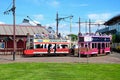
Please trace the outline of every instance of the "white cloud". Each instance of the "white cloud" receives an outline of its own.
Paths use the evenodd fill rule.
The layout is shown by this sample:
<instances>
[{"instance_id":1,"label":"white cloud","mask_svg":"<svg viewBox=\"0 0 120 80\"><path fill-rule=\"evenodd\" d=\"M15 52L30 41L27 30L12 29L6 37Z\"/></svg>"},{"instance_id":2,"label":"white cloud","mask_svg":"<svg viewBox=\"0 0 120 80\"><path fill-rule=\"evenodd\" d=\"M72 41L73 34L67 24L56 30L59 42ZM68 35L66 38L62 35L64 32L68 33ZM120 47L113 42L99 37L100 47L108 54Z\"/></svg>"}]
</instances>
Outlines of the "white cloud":
<instances>
[{"instance_id":1,"label":"white cloud","mask_svg":"<svg viewBox=\"0 0 120 80\"><path fill-rule=\"evenodd\" d=\"M100 14L89 14L88 17L89 19L96 20L108 20L110 18L112 14L110 13L102 13Z\"/></svg>"},{"instance_id":2,"label":"white cloud","mask_svg":"<svg viewBox=\"0 0 120 80\"><path fill-rule=\"evenodd\" d=\"M113 13L102 13L98 14L89 14L88 16L89 20L90 18L92 22L95 22L91 24L100 24L102 25L91 25L92 30L94 30L94 31L101 28L102 28L106 27L103 25L105 22L106 21L111 18L112 14Z\"/></svg>"},{"instance_id":3,"label":"white cloud","mask_svg":"<svg viewBox=\"0 0 120 80\"><path fill-rule=\"evenodd\" d=\"M6 24L4 22L0 22L0 24Z\"/></svg>"},{"instance_id":4,"label":"white cloud","mask_svg":"<svg viewBox=\"0 0 120 80\"><path fill-rule=\"evenodd\" d=\"M61 29L69 26L68 24L62 23L63 24L59 24L59 28ZM52 23L44 25L48 27L50 27L48 26L56 28L56 23Z\"/></svg>"},{"instance_id":5,"label":"white cloud","mask_svg":"<svg viewBox=\"0 0 120 80\"><path fill-rule=\"evenodd\" d=\"M35 26L38 24L40 24L40 22L33 20L35 21L30 21L31 26L32 25Z\"/></svg>"},{"instance_id":6,"label":"white cloud","mask_svg":"<svg viewBox=\"0 0 120 80\"><path fill-rule=\"evenodd\" d=\"M102 20L96 20L95 23L98 24L104 24L106 22Z\"/></svg>"},{"instance_id":7,"label":"white cloud","mask_svg":"<svg viewBox=\"0 0 120 80\"><path fill-rule=\"evenodd\" d=\"M53 7L58 7L60 4L61 3L55 0L47 2L47 4Z\"/></svg>"},{"instance_id":8,"label":"white cloud","mask_svg":"<svg viewBox=\"0 0 120 80\"><path fill-rule=\"evenodd\" d=\"M65 35L70 34L70 24L62 23L60 23L58 27L58 32L62 34L67 34ZM72 24L71 28L72 30L71 29L72 33L73 33L77 34L78 32L78 26L80 25L76 24ZM56 23L52 23L44 25L47 27L49 27L49 26L53 28L56 33ZM77 29L77 30L76 31L76 29Z\"/></svg>"},{"instance_id":9,"label":"white cloud","mask_svg":"<svg viewBox=\"0 0 120 80\"><path fill-rule=\"evenodd\" d=\"M85 3L81 4L76 3L72 3L71 5L70 3L70 6L75 7L87 7L89 5Z\"/></svg>"},{"instance_id":10,"label":"white cloud","mask_svg":"<svg viewBox=\"0 0 120 80\"><path fill-rule=\"evenodd\" d=\"M55 28L56 24L57 23L49 23L51 24L47 24L44 26L49 27Z\"/></svg>"},{"instance_id":11,"label":"white cloud","mask_svg":"<svg viewBox=\"0 0 120 80\"><path fill-rule=\"evenodd\" d=\"M36 15L34 15L32 16L36 19L34 20L44 20L44 15L40 14Z\"/></svg>"}]
</instances>

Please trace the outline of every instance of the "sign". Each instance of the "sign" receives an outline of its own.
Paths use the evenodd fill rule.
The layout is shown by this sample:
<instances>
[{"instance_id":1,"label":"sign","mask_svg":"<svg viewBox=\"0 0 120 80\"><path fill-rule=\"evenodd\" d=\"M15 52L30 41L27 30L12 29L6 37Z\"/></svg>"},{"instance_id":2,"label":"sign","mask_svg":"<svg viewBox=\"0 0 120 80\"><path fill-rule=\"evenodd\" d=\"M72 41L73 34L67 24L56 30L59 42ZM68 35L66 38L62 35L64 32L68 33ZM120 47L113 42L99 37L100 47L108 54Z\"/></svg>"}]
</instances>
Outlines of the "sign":
<instances>
[{"instance_id":1,"label":"sign","mask_svg":"<svg viewBox=\"0 0 120 80\"><path fill-rule=\"evenodd\" d=\"M68 42L68 40L60 40L48 39L34 39L34 42Z\"/></svg>"},{"instance_id":2,"label":"sign","mask_svg":"<svg viewBox=\"0 0 120 80\"><path fill-rule=\"evenodd\" d=\"M0 42L0 49L4 49L5 47L5 43L4 42Z\"/></svg>"},{"instance_id":3,"label":"sign","mask_svg":"<svg viewBox=\"0 0 120 80\"><path fill-rule=\"evenodd\" d=\"M110 42L110 38L102 37L92 37L92 41L95 42Z\"/></svg>"},{"instance_id":4,"label":"sign","mask_svg":"<svg viewBox=\"0 0 120 80\"><path fill-rule=\"evenodd\" d=\"M89 42L93 40L92 39L90 36L85 36L84 39L85 42Z\"/></svg>"}]
</instances>

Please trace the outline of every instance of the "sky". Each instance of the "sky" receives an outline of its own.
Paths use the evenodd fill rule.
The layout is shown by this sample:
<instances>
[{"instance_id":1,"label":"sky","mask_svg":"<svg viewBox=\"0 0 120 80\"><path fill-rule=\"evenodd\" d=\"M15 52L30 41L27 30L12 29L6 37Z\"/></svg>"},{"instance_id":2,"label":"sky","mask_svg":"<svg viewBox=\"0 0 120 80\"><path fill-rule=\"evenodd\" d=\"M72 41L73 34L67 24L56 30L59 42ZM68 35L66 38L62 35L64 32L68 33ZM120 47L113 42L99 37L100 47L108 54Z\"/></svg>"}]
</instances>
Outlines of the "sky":
<instances>
[{"instance_id":1,"label":"sky","mask_svg":"<svg viewBox=\"0 0 120 80\"><path fill-rule=\"evenodd\" d=\"M58 11L58 17L61 18L65 18L65 19L64 20L60 20L59 23L58 32L62 33L63 34L70 34L68 33L78 34L79 30L79 23L78 25L79 18L80 16L81 25L81 29L80 29L82 33L88 32L88 24L83 23L89 21L89 18L93 24L103 24L106 21L110 19L115 16L120 14L120 0L15 0L16 12L16 24L21 24L23 20L24 19L28 19L27 16L29 16L34 22L39 23L47 28L48 27L50 26L51 27L56 31L56 15ZM4 12L10 10L12 7L12 1L14 0L0 0L0 24L13 24L13 19L12 12L9 12L9 14L4 14ZM91 25L91 32L93 32L94 33L97 29L102 28L105 26L101 25L98 27L98 25ZM73 16L72 20L71 18L71 21L69 16ZM32 20L31 22L30 20L31 24L33 24ZM70 29L70 25L71 27L71 32ZM65 17L67 17L66 19Z\"/></svg>"}]
</instances>

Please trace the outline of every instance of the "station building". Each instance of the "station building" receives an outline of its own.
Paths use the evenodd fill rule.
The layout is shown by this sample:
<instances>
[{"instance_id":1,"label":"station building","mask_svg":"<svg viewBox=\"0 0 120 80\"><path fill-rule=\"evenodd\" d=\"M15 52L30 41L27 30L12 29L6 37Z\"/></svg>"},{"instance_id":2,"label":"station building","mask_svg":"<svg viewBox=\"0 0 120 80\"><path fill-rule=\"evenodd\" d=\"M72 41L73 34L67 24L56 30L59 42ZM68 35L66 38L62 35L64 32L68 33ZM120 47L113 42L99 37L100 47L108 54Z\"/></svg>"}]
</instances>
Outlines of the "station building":
<instances>
[{"instance_id":1,"label":"station building","mask_svg":"<svg viewBox=\"0 0 120 80\"><path fill-rule=\"evenodd\" d=\"M103 24L106 26L106 27L102 29L96 31L103 34L105 33L110 34L115 34L120 33L120 15L116 15L118 16L115 16Z\"/></svg>"},{"instance_id":2,"label":"station building","mask_svg":"<svg viewBox=\"0 0 120 80\"><path fill-rule=\"evenodd\" d=\"M19 51L20 53L25 49L26 45L27 35L29 33L31 35L38 34L36 33L43 34L41 33L49 34L48 30L43 26L39 25L35 26L33 26L28 23L26 23L26 20L25 22L19 25L14 26L17 28L15 30L16 34L15 32L16 41L15 39L16 45L16 53L17 51L19 55ZM13 52L13 25L5 24L0 24L0 54L6 54L12 52Z\"/></svg>"}]
</instances>

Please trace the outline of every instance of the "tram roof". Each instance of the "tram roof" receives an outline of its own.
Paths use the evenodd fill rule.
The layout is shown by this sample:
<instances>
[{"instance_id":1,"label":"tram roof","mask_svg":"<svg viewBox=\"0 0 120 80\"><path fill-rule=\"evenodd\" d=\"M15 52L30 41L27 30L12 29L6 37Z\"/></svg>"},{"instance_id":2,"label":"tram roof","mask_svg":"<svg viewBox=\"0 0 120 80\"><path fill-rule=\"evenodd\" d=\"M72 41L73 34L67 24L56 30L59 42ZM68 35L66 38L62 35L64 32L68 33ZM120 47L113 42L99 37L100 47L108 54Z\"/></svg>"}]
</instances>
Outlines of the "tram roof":
<instances>
[{"instance_id":1,"label":"tram roof","mask_svg":"<svg viewBox=\"0 0 120 80\"><path fill-rule=\"evenodd\" d=\"M91 33L92 34L86 33L88 34L81 34L80 37L111 37L111 35L102 34L98 33L95 34Z\"/></svg>"}]
</instances>

